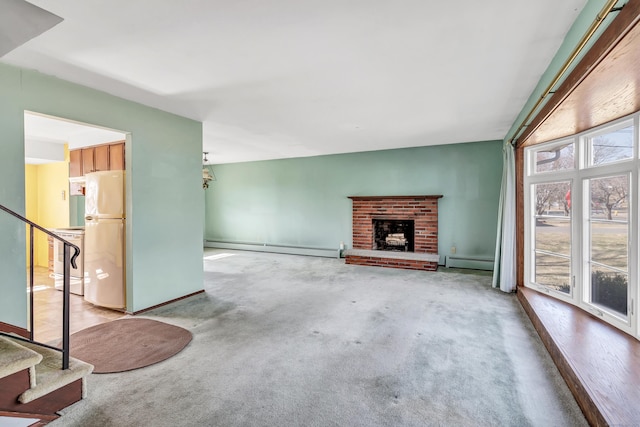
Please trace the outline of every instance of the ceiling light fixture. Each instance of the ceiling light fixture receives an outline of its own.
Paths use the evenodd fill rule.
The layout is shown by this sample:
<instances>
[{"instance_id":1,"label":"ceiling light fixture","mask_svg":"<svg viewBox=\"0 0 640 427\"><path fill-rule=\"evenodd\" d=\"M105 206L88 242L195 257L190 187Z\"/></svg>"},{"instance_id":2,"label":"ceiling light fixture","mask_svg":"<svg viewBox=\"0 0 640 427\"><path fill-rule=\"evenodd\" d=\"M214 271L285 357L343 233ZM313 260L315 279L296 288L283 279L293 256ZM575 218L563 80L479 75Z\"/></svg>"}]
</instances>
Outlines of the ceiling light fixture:
<instances>
[{"instance_id":1,"label":"ceiling light fixture","mask_svg":"<svg viewBox=\"0 0 640 427\"><path fill-rule=\"evenodd\" d=\"M208 189L210 181L216 181L216 177L212 169L212 165L208 163L208 159L207 158L208 152L203 152L203 166L202 173L203 185L203 189Z\"/></svg>"}]
</instances>

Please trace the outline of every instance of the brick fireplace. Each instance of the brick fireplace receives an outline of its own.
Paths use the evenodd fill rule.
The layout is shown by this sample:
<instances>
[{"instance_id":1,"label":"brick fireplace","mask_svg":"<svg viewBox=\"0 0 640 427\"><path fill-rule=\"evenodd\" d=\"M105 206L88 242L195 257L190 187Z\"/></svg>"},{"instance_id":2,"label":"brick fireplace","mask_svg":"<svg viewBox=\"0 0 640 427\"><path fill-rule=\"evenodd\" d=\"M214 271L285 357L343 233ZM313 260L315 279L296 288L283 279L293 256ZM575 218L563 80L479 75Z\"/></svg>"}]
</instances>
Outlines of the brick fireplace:
<instances>
[{"instance_id":1,"label":"brick fireplace","mask_svg":"<svg viewBox=\"0 0 640 427\"><path fill-rule=\"evenodd\" d=\"M443 195L422 195L420 196L351 196L353 203L352 217L353 225L353 248L344 252L346 264L354 264L419 270L436 271L439 259L438 252L438 200Z\"/></svg>"}]
</instances>

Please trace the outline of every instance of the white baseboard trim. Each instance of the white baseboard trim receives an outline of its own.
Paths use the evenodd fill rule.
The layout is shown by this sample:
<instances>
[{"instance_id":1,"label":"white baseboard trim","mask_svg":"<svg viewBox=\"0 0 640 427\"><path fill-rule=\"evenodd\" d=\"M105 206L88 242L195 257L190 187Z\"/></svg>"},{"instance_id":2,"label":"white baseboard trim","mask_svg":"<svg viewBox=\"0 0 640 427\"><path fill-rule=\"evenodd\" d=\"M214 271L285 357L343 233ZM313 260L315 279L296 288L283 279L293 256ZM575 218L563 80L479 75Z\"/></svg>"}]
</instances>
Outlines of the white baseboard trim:
<instances>
[{"instance_id":1,"label":"white baseboard trim","mask_svg":"<svg viewBox=\"0 0 640 427\"><path fill-rule=\"evenodd\" d=\"M477 256L455 255L447 255L446 258L446 264L445 264L447 268L464 268L482 270L493 270L494 266L494 261L493 257L487 256Z\"/></svg>"}]
</instances>

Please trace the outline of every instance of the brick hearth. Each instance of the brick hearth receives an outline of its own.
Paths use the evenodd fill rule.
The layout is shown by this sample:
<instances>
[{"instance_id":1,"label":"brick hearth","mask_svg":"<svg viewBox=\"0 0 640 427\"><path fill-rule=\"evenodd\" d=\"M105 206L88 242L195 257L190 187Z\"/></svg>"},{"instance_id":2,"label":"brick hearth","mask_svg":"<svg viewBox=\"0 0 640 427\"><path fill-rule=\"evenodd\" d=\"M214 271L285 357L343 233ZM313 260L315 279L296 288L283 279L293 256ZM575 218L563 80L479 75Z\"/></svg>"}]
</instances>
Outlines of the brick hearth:
<instances>
[{"instance_id":1,"label":"brick hearth","mask_svg":"<svg viewBox=\"0 0 640 427\"><path fill-rule=\"evenodd\" d=\"M351 196L353 203L353 250L345 251L346 264L372 265L385 267L436 271L438 263L438 200L443 195L424 195L420 196ZM414 238L414 252L394 252L375 250L373 219L394 220L413 220L415 233Z\"/></svg>"}]
</instances>

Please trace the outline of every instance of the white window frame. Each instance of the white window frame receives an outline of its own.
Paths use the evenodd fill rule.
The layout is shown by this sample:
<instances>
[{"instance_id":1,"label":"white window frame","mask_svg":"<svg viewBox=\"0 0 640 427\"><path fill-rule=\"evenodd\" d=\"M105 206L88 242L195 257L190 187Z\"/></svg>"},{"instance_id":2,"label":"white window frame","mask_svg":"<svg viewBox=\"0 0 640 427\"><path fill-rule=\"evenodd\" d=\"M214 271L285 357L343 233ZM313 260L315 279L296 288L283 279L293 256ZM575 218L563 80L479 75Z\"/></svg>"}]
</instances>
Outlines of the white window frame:
<instances>
[{"instance_id":1,"label":"white window frame","mask_svg":"<svg viewBox=\"0 0 640 427\"><path fill-rule=\"evenodd\" d=\"M564 138L553 142L537 145L531 148L531 153L528 160L529 170L532 175L545 175L571 171L572 173L578 166L577 149L576 145L574 138ZM547 149L551 149L555 147L562 146L572 143L574 146L574 163L572 169L568 169L557 171L536 171L536 153L540 151L550 151Z\"/></svg>"},{"instance_id":2,"label":"white window frame","mask_svg":"<svg viewBox=\"0 0 640 427\"><path fill-rule=\"evenodd\" d=\"M618 164L622 164L627 162L631 162L638 158L638 150L635 135L632 147L632 154L631 158L615 161L600 165L590 165L591 152L588 146L588 141L589 139L620 130L630 126L634 126L634 131L637 130L634 117L625 117L611 123L603 125L594 129L583 132L579 138L583 155L581 156L580 169L597 168Z\"/></svg>"},{"instance_id":3,"label":"white window frame","mask_svg":"<svg viewBox=\"0 0 640 427\"><path fill-rule=\"evenodd\" d=\"M524 262L524 286L549 294L554 297L579 307L640 340L640 318L637 305L640 298L640 288L638 284L640 257L639 203L640 195L640 151L639 147L640 121L640 112L573 136L525 148L524 199L525 224L524 243L525 247ZM589 271L589 211L585 205L585 198L588 194L586 183L589 179L618 175L629 174L628 261L628 305L626 318L622 318L614 313L590 303ZM533 185L552 182L571 181L571 274L573 282L570 294L554 290L534 282L535 242L534 203ZM633 158L597 165L590 165L590 154L588 150L588 138L595 137L633 125ZM574 142L574 169L536 172L536 152L567 144Z\"/></svg>"}]
</instances>

